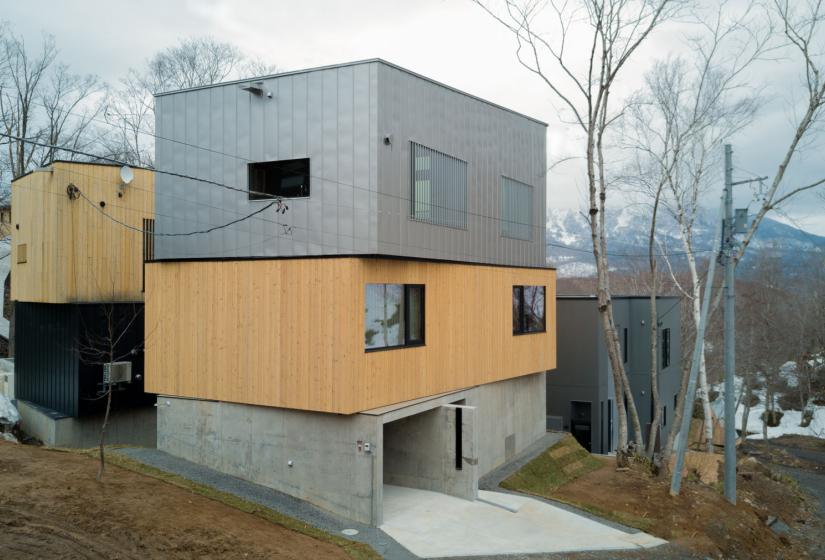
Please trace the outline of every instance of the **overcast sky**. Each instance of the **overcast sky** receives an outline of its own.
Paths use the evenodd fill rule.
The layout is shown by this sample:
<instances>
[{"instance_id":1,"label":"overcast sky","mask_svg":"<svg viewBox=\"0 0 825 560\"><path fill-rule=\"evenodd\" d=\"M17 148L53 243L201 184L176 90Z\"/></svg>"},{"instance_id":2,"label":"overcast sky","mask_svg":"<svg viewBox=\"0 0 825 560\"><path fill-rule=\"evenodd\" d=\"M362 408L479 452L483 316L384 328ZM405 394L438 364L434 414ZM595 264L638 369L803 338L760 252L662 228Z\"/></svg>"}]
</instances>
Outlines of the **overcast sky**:
<instances>
[{"instance_id":1,"label":"overcast sky","mask_svg":"<svg viewBox=\"0 0 825 560\"><path fill-rule=\"evenodd\" d=\"M581 142L560 122L558 107L541 80L517 64L513 36L468 0L376 0L224 1L216 0L115 2L96 0L55 1L38 3L16 0L0 0L0 19L4 19L33 46L38 44L42 31L54 34L63 59L75 72L96 74L112 84L131 67L140 67L155 51L175 43L180 37L207 34L236 45L249 54L288 70L378 57L549 123L548 138L550 161L581 152ZM749 172L772 176L791 135L793 92L799 78L792 60L779 60L754 68L753 83L764 84L768 102L754 125L730 141L734 144L736 178L744 178ZM558 165L548 176L548 206L580 209L585 204L584 179L575 162ZM640 86L645 69L658 57L685 51L684 26L673 26L648 43L629 72L624 87L628 92ZM825 201L810 194L784 207L788 217L773 213L772 218L791 223L825 236ZM802 184L825 177L822 133L792 166L788 182ZM746 206L752 192L741 186L736 205Z\"/></svg>"}]
</instances>

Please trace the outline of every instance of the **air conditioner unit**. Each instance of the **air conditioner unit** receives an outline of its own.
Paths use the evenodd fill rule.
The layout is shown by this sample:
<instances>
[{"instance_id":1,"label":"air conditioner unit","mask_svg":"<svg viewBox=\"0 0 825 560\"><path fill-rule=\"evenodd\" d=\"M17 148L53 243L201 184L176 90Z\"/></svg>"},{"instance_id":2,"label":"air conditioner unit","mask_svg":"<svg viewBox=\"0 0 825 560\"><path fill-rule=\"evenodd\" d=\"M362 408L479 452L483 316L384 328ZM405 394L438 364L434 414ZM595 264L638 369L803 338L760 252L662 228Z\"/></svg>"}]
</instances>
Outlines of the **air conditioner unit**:
<instances>
[{"instance_id":1,"label":"air conditioner unit","mask_svg":"<svg viewBox=\"0 0 825 560\"><path fill-rule=\"evenodd\" d=\"M546 428L551 431L564 431L563 416L555 416L547 415L546 420Z\"/></svg>"},{"instance_id":2,"label":"air conditioner unit","mask_svg":"<svg viewBox=\"0 0 825 560\"><path fill-rule=\"evenodd\" d=\"M103 384L105 385L121 383L130 383L132 380L132 363L128 361L122 361L118 362L106 363L103 367Z\"/></svg>"}]
</instances>

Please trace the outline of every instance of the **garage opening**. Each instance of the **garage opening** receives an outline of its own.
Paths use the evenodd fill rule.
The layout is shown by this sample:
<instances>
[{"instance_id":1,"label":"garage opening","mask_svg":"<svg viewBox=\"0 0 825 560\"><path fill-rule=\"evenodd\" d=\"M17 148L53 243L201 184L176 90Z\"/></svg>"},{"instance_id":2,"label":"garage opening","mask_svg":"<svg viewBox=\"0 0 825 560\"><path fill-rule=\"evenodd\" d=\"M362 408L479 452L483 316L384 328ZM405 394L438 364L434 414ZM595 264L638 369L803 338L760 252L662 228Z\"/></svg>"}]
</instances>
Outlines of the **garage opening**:
<instances>
[{"instance_id":1,"label":"garage opening","mask_svg":"<svg viewBox=\"0 0 825 560\"><path fill-rule=\"evenodd\" d=\"M385 485L406 487L440 492L474 500L477 493L477 474L473 436L474 409L463 405L462 400L383 424L383 481Z\"/></svg>"}]
</instances>

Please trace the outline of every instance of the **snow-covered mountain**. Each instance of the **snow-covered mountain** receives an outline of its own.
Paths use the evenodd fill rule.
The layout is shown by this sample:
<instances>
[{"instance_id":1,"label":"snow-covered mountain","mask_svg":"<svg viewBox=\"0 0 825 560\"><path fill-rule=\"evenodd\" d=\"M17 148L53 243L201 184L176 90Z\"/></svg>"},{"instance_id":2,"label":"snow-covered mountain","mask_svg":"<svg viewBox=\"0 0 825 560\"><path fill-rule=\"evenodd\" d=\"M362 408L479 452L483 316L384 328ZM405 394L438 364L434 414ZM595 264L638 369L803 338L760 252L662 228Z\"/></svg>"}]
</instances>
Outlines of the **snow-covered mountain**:
<instances>
[{"instance_id":1,"label":"snow-covered mountain","mask_svg":"<svg viewBox=\"0 0 825 560\"><path fill-rule=\"evenodd\" d=\"M546 236L548 261L558 268L560 276L589 276L595 274L595 266L591 248L590 231L586 216L582 212L566 209L550 209L548 213ZM618 271L630 271L647 267L647 240L650 216L643 210L626 208L619 210L608 210L608 217L606 226L610 267ZM740 266L748 269L748 263L754 261L758 253L767 251L780 256L785 266L793 270L798 268L812 256L825 256L825 237L818 236L765 217L749 248L745 259ZM697 252L704 251L697 257L705 257L713 245L717 216L715 212L706 211L699 215L694 227L694 247ZM684 264L679 254L684 251L676 224L661 217L658 238L669 253L673 254L672 263L678 267Z\"/></svg>"}]
</instances>

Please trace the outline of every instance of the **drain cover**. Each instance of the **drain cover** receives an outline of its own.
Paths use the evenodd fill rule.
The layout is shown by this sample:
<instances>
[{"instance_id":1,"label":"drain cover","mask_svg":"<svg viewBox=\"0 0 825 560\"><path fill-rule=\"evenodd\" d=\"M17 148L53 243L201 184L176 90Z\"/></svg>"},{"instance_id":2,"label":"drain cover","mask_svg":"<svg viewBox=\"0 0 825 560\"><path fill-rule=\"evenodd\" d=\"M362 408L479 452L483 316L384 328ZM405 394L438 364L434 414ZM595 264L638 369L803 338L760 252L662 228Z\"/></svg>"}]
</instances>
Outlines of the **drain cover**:
<instances>
[{"instance_id":1,"label":"drain cover","mask_svg":"<svg viewBox=\"0 0 825 560\"><path fill-rule=\"evenodd\" d=\"M360 531L353 529L345 529L340 532L343 534L349 536L353 536L357 535Z\"/></svg>"}]
</instances>

